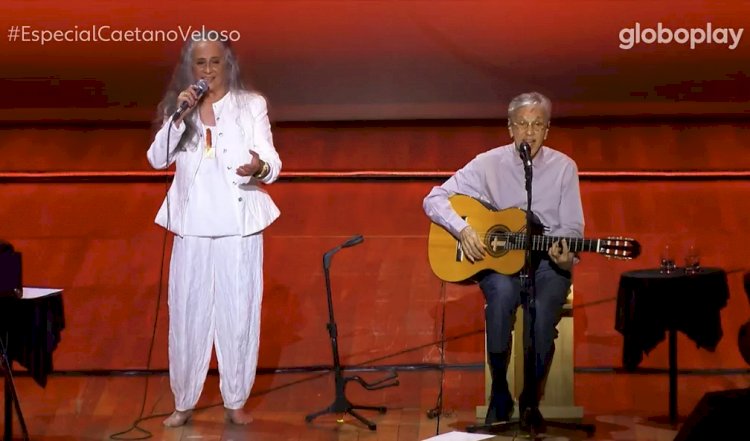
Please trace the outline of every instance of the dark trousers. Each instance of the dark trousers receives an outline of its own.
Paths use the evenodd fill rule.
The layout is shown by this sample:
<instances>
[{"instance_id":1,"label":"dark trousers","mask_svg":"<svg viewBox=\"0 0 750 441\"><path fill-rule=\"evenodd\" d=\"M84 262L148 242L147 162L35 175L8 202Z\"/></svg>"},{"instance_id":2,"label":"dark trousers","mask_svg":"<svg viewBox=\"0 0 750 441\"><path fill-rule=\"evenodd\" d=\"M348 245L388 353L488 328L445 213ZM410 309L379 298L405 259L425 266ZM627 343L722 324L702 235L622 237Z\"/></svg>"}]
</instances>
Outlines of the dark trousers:
<instances>
[{"instance_id":1,"label":"dark trousers","mask_svg":"<svg viewBox=\"0 0 750 441\"><path fill-rule=\"evenodd\" d=\"M540 263L535 275L536 290L535 351L536 367L535 384L538 390L536 396L529 396L525 390L520 405L537 405L543 392L542 388L554 351L554 341L557 336L557 325L561 319L562 309L565 303L571 283L570 273L561 270L544 258ZM524 312L524 353L529 364L530 331L527 304L521 295L522 285L521 277L504 275L489 271L480 281L480 287L485 297L486 303L485 313L486 317L487 349L489 353L502 354L510 354L512 339L512 331L514 326L516 309L522 305ZM493 370L499 369L507 371L507 366L491 366ZM530 384L526 377L525 388ZM533 399L533 403L527 402Z\"/></svg>"}]
</instances>

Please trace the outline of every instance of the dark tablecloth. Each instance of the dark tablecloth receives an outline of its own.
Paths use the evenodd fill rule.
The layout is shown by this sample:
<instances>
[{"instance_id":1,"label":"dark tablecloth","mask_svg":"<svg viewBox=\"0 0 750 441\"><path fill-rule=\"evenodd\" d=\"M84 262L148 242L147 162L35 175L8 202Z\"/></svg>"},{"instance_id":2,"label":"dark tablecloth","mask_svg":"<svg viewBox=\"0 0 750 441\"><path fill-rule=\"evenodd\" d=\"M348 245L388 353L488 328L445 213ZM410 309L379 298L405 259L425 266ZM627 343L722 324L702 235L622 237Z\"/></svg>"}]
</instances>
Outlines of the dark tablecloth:
<instances>
[{"instance_id":1,"label":"dark tablecloth","mask_svg":"<svg viewBox=\"0 0 750 441\"><path fill-rule=\"evenodd\" d=\"M7 350L10 361L14 360L27 369L32 377L40 386L45 387L48 375L53 369L52 355L61 339L61 332L65 327L62 293L58 292L46 296L30 299L23 299L12 297L0 297L0 337L7 345Z\"/></svg>"},{"instance_id":2,"label":"dark tablecloth","mask_svg":"<svg viewBox=\"0 0 750 441\"><path fill-rule=\"evenodd\" d=\"M720 310L726 306L729 294L726 272L718 268L704 268L696 274L688 275L681 268L670 274L661 274L658 269L649 269L626 272L621 275L618 293L616 313L616 330L624 336L623 355L623 364L626 369L633 370L639 365L643 357L665 339L666 332L670 329L682 332L700 347L713 352L723 335L721 323Z\"/></svg>"}]
</instances>

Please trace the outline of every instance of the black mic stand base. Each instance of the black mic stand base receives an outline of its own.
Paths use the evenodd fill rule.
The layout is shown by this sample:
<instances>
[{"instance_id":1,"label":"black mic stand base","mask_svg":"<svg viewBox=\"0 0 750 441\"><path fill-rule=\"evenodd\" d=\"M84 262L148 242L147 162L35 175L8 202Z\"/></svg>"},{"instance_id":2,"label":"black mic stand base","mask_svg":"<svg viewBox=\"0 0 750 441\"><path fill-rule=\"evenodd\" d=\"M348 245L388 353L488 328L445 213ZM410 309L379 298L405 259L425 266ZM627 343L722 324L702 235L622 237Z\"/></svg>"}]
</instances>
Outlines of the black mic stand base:
<instances>
[{"instance_id":1,"label":"black mic stand base","mask_svg":"<svg viewBox=\"0 0 750 441\"><path fill-rule=\"evenodd\" d=\"M376 390L400 385L397 379L397 374L393 372L385 378L373 383L368 383L358 376L344 377L342 375L340 369L336 369L335 381L336 395L333 403L325 409L308 415L305 418L306 422L310 423L316 418L325 414L350 414L374 432L377 428L376 424L360 415L356 410L371 410L379 412L381 414L385 414L388 409L384 406L369 406L352 404L345 396L346 383L350 381L355 381L359 383L367 390ZM336 421L343 424L343 418L340 418Z\"/></svg>"}]
</instances>

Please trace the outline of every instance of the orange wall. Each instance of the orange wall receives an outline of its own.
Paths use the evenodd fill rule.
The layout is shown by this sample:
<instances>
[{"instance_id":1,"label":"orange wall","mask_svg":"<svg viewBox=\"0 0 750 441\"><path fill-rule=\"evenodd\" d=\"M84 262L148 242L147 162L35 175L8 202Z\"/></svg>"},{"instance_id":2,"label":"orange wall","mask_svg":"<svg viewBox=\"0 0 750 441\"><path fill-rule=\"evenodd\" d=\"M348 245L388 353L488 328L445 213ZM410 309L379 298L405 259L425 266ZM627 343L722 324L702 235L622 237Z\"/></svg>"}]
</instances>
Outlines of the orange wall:
<instances>
[{"instance_id":1,"label":"orange wall","mask_svg":"<svg viewBox=\"0 0 750 441\"><path fill-rule=\"evenodd\" d=\"M441 291L425 260L428 222L421 210L421 198L440 180L360 181L283 180L268 188L282 210L282 217L266 231L266 290L263 309L261 367L301 366L330 363L325 294L320 262L323 253L353 234L365 234L365 243L335 256L332 272L342 358L345 363L420 363L440 360L434 342L440 337ZM56 369L121 369L146 367L158 292L163 233L152 221L165 191L163 182L23 182L6 175L0 194L1 235L24 253L25 284L64 287L67 327L55 357ZM575 275L576 367L620 366L622 337L614 330L614 300L621 271L655 266L662 245L670 241L681 253L691 241L699 243L704 266L720 266L730 271L731 304L721 312L725 335L716 353L707 353L680 335L680 366L686 368L744 368L735 343L738 327L750 317L750 309L741 287L741 271L747 271L748 220L750 180L650 180L584 179L582 185L587 237L624 234L637 238L644 247L642 258L631 262L609 261L597 255L586 256ZM278 126L274 134L287 170L355 170L359 169L452 170L505 136L504 131L483 123L401 123L388 126L347 124L323 126ZM750 170L748 156L743 154L748 124L730 121L713 125L620 123L587 128L579 125L555 128L548 141L576 157L582 172L609 170ZM9 172L24 170L147 170L144 154L150 135L148 129L4 127L0 141L0 171ZM446 335L461 337L447 343L446 360L451 363L477 363L483 361L482 295L473 287L449 286L446 292ZM163 295L152 367L166 367L166 300ZM660 345L643 365L666 367L666 345Z\"/></svg>"}]
</instances>

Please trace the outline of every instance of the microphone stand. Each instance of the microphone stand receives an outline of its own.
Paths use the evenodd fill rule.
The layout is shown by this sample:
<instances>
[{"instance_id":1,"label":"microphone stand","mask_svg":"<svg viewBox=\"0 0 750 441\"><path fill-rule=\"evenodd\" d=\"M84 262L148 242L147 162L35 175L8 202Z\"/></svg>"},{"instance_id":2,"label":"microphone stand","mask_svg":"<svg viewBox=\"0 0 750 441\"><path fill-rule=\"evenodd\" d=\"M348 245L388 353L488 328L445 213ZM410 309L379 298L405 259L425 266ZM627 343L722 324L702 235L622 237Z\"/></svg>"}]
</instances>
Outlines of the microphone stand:
<instances>
[{"instance_id":1,"label":"microphone stand","mask_svg":"<svg viewBox=\"0 0 750 441\"><path fill-rule=\"evenodd\" d=\"M331 413L344 414L348 413L367 426L370 430L375 431L377 427L375 423L366 419L353 409L375 410L382 414L386 413L387 409L383 406L372 406L354 405L346 398L345 393L346 384L350 381L355 381L368 390L376 390L399 385L396 372L392 371L390 375L373 383L368 383L358 376L343 377L339 356L337 336L337 327L334 316L329 270L333 255L343 248L354 246L364 241L360 234L351 238L344 243L325 253L323 257L323 265L327 295L329 318L327 327L331 342L333 358L333 367L335 378L335 398L333 403L323 410L307 415L304 420L309 423L319 416ZM343 424L343 418L338 418L338 422Z\"/></svg>"},{"instance_id":2,"label":"microphone stand","mask_svg":"<svg viewBox=\"0 0 750 441\"><path fill-rule=\"evenodd\" d=\"M533 165L530 146L525 141L518 147L524 167L525 177L525 187L527 194L526 225L524 242L525 258L525 266L520 275L521 281L521 295L526 304L530 341L530 345L524 354L524 393L531 398L529 403L520 403L531 405L520 410L520 419L516 421L499 422L466 427L468 432L486 431L490 433L497 433L506 431L513 427L518 427L522 430L527 432L531 440L539 440L537 430L545 426L557 427L564 429L585 431L591 437L595 431L595 426L591 424L585 424L544 420L538 408L539 394L538 388L540 383L537 379L537 365L535 329L536 317L536 290L535 275L538 262L534 261L532 254L534 250L532 240L538 224L534 220L534 215L531 208L532 198ZM535 415L538 416L539 421L534 421Z\"/></svg>"},{"instance_id":3,"label":"microphone stand","mask_svg":"<svg viewBox=\"0 0 750 441\"><path fill-rule=\"evenodd\" d=\"M521 274L521 296L526 302L528 317L528 326L530 338L530 345L524 359L524 390L530 391L532 405L524 409L519 409L522 413L520 417L520 427L528 429L529 436L533 440L537 439L535 424L530 424L532 415L536 414L541 415L538 410L537 398L539 394L537 390L538 386L536 379L537 366L535 329L536 317L536 285L535 280L536 266L532 259L533 243L532 245L533 231L532 192L533 168L530 149L527 144L521 148L525 174L525 186L527 194L527 199L525 241L525 270Z\"/></svg>"}]
</instances>

